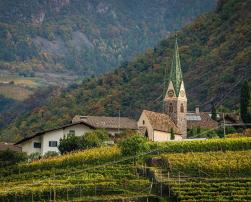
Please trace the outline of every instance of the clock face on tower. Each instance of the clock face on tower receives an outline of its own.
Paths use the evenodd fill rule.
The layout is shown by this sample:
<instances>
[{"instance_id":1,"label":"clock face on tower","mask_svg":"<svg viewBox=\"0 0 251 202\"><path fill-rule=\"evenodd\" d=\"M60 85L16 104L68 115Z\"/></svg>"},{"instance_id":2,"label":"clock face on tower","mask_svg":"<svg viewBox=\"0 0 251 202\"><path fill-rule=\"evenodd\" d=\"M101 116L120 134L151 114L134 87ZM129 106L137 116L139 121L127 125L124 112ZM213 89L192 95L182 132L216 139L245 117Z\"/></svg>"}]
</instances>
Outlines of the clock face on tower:
<instances>
[{"instance_id":1,"label":"clock face on tower","mask_svg":"<svg viewBox=\"0 0 251 202\"><path fill-rule=\"evenodd\" d=\"M169 90L168 93L168 97L173 97L174 95L174 91L173 90Z\"/></svg>"},{"instance_id":2,"label":"clock face on tower","mask_svg":"<svg viewBox=\"0 0 251 202\"><path fill-rule=\"evenodd\" d=\"M182 89L180 93L181 97L184 97L185 95L185 93Z\"/></svg>"}]
</instances>

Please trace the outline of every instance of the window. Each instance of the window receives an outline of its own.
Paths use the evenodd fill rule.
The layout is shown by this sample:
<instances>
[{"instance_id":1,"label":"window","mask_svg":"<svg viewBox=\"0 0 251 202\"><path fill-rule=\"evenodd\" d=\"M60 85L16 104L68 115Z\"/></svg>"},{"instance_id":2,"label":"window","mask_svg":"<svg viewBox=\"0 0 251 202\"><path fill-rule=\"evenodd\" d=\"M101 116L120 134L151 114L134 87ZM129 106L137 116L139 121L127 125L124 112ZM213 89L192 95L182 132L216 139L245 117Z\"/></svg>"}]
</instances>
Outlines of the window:
<instances>
[{"instance_id":1,"label":"window","mask_svg":"<svg viewBox=\"0 0 251 202\"><path fill-rule=\"evenodd\" d=\"M37 142L34 142L33 145L34 148L41 148L41 143Z\"/></svg>"},{"instance_id":2,"label":"window","mask_svg":"<svg viewBox=\"0 0 251 202\"><path fill-rule=\"evenodd\" d=\"M49 147L57 147L57 141L49 141Z\"/></svg>"},{"instance_id":3,"label":"window","mask_svg":"<svg viewBox=\"0 0 251 202\"><path fill-rule=\"evenodd\" d=\"M69 135L71 135L75 136L75 130L69 130Z\"/></svg>"},{"instance_id":4,"label":"window","mask_svg":"<svg viewBox=\"0 0 251 202\"><path fill-rule=\"evenodd\" d=\"M183 103L181 103L180 112L183 113L184 113L184 107Z\"/></svg>"},{"instance_id":5,"label":"window","mask_svg":"<svg viewBox=\"0 0 251 202\"><path fill-rule=\"evenodd\" d=\"M172 113L173 111L173 106L171 102L169 105L169 112Z\"/></svg>"},{"instance_id":6,"label":"window","mask_svg":"<svg viewBox=\"0 0 251 202\"><path fill-rule=\"evenodd\" d=\"M143 119L143 124L144 126L145 122Z\"/></svg>"}]
</instances>

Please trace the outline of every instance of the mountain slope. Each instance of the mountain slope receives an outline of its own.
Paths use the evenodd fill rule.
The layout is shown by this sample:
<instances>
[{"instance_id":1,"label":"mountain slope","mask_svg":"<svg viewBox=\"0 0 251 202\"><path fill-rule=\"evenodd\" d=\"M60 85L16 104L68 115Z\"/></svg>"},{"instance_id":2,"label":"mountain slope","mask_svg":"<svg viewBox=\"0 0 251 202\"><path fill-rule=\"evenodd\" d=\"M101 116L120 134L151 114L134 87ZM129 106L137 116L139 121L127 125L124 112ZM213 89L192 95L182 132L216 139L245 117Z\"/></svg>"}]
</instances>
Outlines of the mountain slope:
<instances>
[{"instance_id":1,"label":"mountain slope","mask_svg":"<svg viewBox=\"0 0 251 202\"><path fill-rule=\"evenodd\" d=\"M142 52L145 48L154 46L160 39L189 22L195 17L206 11L213 9L217 0L181 0L177 1L163 0L142 0L144 1L132 0L127 1L121 0L41 0L10 0L0 2L0 68L14 72L40 71L41 72L72 72L78 75L86 75L99 74L105 72L114 68L123 61L127 60L137 53Z\"/></svg>"},{"instance_id":2,"label":"mountain slope","mask_svg":"<svg viewBox=\"0 0 251 202\"><path fill-rule=\"evenodd\" d=\"M236 0L220 1L216 11L199 17L195 21L184 28L178 34L178 38L181 62L184 73L184 79L188 98L188 102L190 109L196 104L200 104L203 109L209 109L212 101L218 104L222 104L227 107L234 109L238 108L239 91L240 81L246 79L251 80L251 39L251 24L249 20L251 16L250 8L251 4L251 0L240 1ZM50 101L42 107L37 108L23 116L19 117L10 125L1 131L2 137L21 137L43 129L47 129L70 121L75 114L89 115L87 114L106 115L118 115L119 109L122 116L128 116L137 118L143 109L147 109L161 111L162 107L163 84L165 68L167 71L166 79L168 77L174 45L174 36L163 41L153 49L148 49L145 54L139 55L129 62L123 63L118 70L100 77L95 77L84 80L82 84L73 86L64 91L60 96L52 97Z\"/></svg>"}]
</instances>

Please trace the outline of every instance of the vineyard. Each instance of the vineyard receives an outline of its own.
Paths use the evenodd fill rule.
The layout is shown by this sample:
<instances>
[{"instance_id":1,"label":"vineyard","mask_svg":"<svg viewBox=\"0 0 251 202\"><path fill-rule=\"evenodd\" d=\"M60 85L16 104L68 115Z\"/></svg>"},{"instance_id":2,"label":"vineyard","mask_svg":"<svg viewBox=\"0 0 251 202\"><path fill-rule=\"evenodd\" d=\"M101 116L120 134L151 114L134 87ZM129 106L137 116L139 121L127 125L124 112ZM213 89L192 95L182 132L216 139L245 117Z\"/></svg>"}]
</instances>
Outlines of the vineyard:
<instances>
[{"instance_id":1,"label":"vineyard","mask_svg":"<svg viewBox=\"0 0 251 202\"><path fill-rule=\"evenodd\" d=\"M191 202L200 201L251 201L251 150L244 151L226 151L204 152L194 152L161 154L160 156L162 164L151 168L151 173L155 178L158 183L157 188L165 187L165 193L170 200Z\"/></svg>"},{"instance_id":2,"label":"vineyard","mask_svg":"<svg viewBox=\"0 0 251 202\"><path fill-rule=\"evenodd\" d=\"M137 198L144 201L146 197L155 202L154 196L149 192L151 183L147 178L141 177L138 174L135 166L129 162L125 163L119 163L113 165L114 161L119 159L120 155L118 147L103 148L100 148L87 150L49 159L45 159L25 164L18 165L18 168L6 169L8 172L1 168L0 189L0 201L85 201L107 201L132 198ZM12 174L8 173L9 169Z\"/></svg>"},{"instance_id":3,"label":"vineyard","mask_svg":"<svg viewBox=\"0 0 251 202\"><path fill-rule=\"evenodd\" d=\"M231 151L223 152L215 152L193 153L194 152L186 153L173 154L161 155L164 162L164 167L172 173L176 173L181 172L187 175L192 176L202 176L209 177L207 176L214 177L240 177L251 176L251 150L246 151L241 151L235 152Z\"/></svg>"},{"instance_id":4,"label":"vineyard","mask_svg":"<svg viewBox=\"0 0 251 202\"><path fill-rule=\"evenodd\" d=\"M251 201L251 178L234 178L230 179L216 179L192 180L184 182L177 183L179 182L171 182L170 184L173 196L177 198L178 201L184 201L189 202L200 201L202 202L209 201L213 202L218 201L247 201L245 202Z\"/></svg>"},{"instance_id":5,"label":"vineyard","mask_svg":"<svg viewBox=\"0 0 251 202\"><path fill-rule=\"evenodd\" d=\"M125 157L121 154L120 148L116 146L96 148L67 154L62 156L39 160L5 168L0 168L0 201L16 202L37 201L106 201L123 202L132 201L143 202L147 201L151 202L166 201L251 201L251 157L250 138L245 138L241 139L218 139L203 141L193 141L175 142L156 144L150 142L151 150L141 155ZM158 163L149 163L149 159L158 159Z\"/></svg>"}]
</instances>

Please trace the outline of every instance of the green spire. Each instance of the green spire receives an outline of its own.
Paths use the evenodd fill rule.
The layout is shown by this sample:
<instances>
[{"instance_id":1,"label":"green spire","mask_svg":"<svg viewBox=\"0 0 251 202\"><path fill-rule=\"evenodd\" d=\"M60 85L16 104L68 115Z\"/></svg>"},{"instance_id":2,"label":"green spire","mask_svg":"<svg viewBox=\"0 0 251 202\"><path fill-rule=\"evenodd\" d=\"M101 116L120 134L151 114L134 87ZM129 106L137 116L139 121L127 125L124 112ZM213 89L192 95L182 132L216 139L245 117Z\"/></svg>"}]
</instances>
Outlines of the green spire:
<instances>
[{"instance_id":1,"label":"green spire","mask_svg":"<svg viewBox=\"0 0 251 202\"><path fill-rule=\"evenodd\" d=\"M180 60L178 46L177 38L176 36L175 42L175 46L173 58L171 68L170 77L170 81L172 81L177 97L178 96L180 89L183 78L182 79L182 74Z\"/></svg>"}]
</instances>

